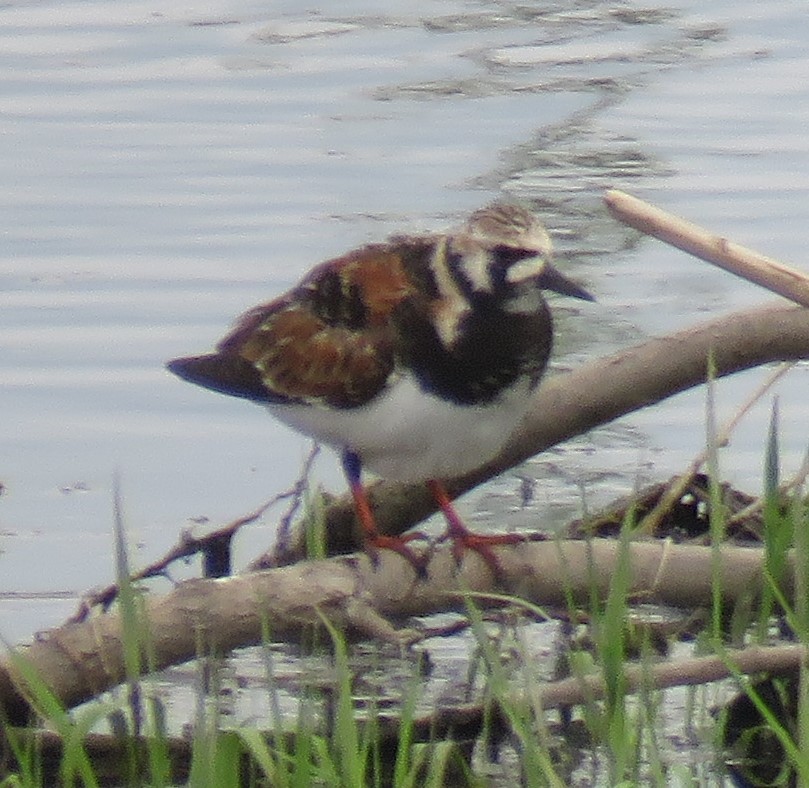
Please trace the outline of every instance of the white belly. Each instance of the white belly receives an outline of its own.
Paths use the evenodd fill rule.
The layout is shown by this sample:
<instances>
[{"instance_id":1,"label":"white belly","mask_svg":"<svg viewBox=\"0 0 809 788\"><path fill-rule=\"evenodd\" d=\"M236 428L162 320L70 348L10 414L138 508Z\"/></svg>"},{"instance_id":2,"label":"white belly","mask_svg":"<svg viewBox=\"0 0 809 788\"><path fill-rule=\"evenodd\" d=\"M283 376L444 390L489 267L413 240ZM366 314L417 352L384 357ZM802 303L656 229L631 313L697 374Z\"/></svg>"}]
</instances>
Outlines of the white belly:
<instances>
[{"instance_id":1,"label":"white belly","mask_svg":"<svg viewBox=\"0 0 809 788\"><path fill-rule=\"evenodd\" d=\"M510 389L493 402L483 405L459 406L425 393L410 376L404 376L368 405L349 410L334 410L313 406L291 405L267 405L268 409L275 417L298 430L340 450L350 448L358 454L366 468L385 478L402 481L421 481L432 478L453 478L476 469L497 455L527 410L532 393L527 380Z\"/></svg>"}]
</instances>

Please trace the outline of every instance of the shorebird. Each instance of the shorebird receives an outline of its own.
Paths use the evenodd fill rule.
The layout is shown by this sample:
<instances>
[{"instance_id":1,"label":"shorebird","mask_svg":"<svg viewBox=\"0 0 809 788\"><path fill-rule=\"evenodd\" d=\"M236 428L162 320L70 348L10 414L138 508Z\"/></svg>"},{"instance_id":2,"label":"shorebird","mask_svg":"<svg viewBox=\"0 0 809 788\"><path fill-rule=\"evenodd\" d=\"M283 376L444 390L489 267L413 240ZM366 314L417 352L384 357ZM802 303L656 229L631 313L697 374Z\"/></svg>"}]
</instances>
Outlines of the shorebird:
<instances>
[{"instance_id":1,"label":"shorebird","mask_svg":"<svg viewBox=\"0 0 809 788\"><path fill-rule=\"evenodd\" d=\"M181 378L209 389L260 403L283 422L339 451L367 548L373 557L381 547L398 551L421 573L424 562L405 544L416 535L386 536L378 532L362 480L363 467L390 480L426 483L446 519L456 561L461 562L465 548L478 552L495 573L498 567L492 546L520 541L519 534L481 535L470 532L456 513L442 480L462 476L495 458L525 414L550 357L553 338L552 317L542 291L547 290L590 301L591 294L550 265L551 241L544 227L532 213L516 205L498 202L474 213L459 231L421 236L395 236L386 242L368 245L316 266L292 290L243 314L213 353L171 360L167 367Z\"/></svg>"}]
</instances>

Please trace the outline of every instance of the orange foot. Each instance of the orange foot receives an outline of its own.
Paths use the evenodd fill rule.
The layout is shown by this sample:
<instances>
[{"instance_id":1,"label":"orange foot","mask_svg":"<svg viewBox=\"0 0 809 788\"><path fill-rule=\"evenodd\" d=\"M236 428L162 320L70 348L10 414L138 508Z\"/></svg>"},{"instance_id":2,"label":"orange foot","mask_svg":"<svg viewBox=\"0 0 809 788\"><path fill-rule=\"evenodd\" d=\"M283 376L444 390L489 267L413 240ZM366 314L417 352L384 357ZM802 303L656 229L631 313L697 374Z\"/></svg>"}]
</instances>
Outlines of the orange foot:
<instances>
[{"instance_id":1,"label":"orange foot","mask_svg":"<svg viewBox=\"0 0 809 788\"><path fill-rule=\"evenodd\" d=\"M379 565L378 551L382 549L392 550L408 561L420 579L427 578L427 568L430 558L429 554L418 554L408 547L407 543L416 539L427 540L427 536L421 532L414 532L401 536L392 536L380 534L377 529L375 519L371 510L367 495L361 483L350 483L357 516L363 530L366 550L375 568Z\"/></svg>"},{"instance_id":2,"label":"orange foot","mask_svg":"<svg viewBox=\"0 0 809 788\"><path fill-rule=\"evenodd\" d=\"M388 549L396 552L409 562L420 579L426 577L430 554L419 555L408 547L407 543L415 539L427 539L426 535L416 532L401 536L388 536L379 533L361 477L362 465L360 457L354 451L346 449L343 453L341 459L353 498L357 518L362 528L366 550L374 566L378 566L380 549Z\"/></svg>"},{"instance_id":3,"label":"orange foot","mask_svg":"<svg viewBox=\"0 0 809 788\"><path fill-rule=\"evenodd\" d=\"M519 544L528 541L525 536L518 534L506 534L486 535L476 534L469 530L463 523L452 505L451 500L442 483L437 480L430 480L428 486L443 514L447 523L447 531L438 541L452 540L453 544L452 551L456 565L461 566L466 549L477 553L484 561L498 582L504 581L504 574L499 562L492 548L498 546Z\"/></svg>"}]
</instances>

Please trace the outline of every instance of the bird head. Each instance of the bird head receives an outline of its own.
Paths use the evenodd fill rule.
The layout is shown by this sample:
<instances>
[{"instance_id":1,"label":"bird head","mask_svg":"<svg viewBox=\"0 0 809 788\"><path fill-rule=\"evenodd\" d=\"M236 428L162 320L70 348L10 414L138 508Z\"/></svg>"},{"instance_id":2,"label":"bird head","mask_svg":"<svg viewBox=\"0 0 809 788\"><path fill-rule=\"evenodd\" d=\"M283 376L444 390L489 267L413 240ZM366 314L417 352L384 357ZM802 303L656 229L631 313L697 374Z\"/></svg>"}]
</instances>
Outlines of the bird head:
<instances>
[{"instance_id":1,"label":"bird head","mask_svg":"<svg viewBox=\"0 0 809 788\"><path fill-rule=\"evenodd\" d=\"M526 290L539 288L582 299L593 301L593 296L575 282L562 274L551 264L552 242L546 229L535 215L521 206L512 203L496 202L471 214L464 228L450 245L462 251L458 259L463 259L468 281L478 290L515 296Z\"/></svg>"}]
</instances>

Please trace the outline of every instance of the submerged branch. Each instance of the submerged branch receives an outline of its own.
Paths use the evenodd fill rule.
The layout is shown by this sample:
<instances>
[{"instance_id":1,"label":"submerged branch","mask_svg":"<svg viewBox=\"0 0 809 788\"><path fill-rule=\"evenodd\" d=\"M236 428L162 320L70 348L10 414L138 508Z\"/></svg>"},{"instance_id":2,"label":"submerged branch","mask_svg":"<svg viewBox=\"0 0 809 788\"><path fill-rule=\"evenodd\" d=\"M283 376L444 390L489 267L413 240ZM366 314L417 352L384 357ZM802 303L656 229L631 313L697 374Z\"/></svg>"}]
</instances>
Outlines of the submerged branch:
<instances>
[{"instance_id":1,"label":"submerged branch","mask_svg":"<svg viewBox=\"0 0 809 788\"><path fill-rule=\"evenodd\" d=\"M738 676L759 674L788 675L797 670L807 657L806 649L798 644L772 647L756 646L738 650L728 650L723 657L698 657L651 665L628 665L624 672L626 693L646 692L678 686L692 686ZM366 724L375 727L380 734L380 749L392 758L401 746L403 725L407 725L407 735L411 742L431 742L448 739L462 742L477 739L484 731L486 726L507 725L507 717L498 705L487 701L443 706L403 722L399 717L381 716ZM83 746L102 784L119 784L125 781L133 750L139 754L144 764L154 743L145 738L128 738L117 735L90 733L83 740ZM606 696L607 684L597 672L583 676L545 683L533 693L516 694L508 700L517 707L547 710L597 702ZM46 784L58 784L67 746L63 738L52 730L17 731L17 738L42 759L41 767ZM187 739L174 737L161 740L160 746L165 748L172 784L184 783L189 777L193 754L193 743ZM295 751L297 734L272 730L262 734L270 748L283 741L283 751ZM248 755L242 754L244 769L248 767Z\"/></svg>"},{"instance_id":2,"label":"submerged branch","mask_svg":"<svg viewBox=\"0 0 809 788\"><path fill-rule=\"evenodd\" d=\"M419 580L408 562L392 551L383 551L377 568L363 555L315 561L223 579L187 581L165 596L149 596L142 599L140 632L127 634L149 648L147 663L154 671L201 656L224 654L259 642L268 630L275 641L298 640L304 632L320 624L323 615L349 634L403 644L419 639L418 631L396 628L390 620L452 609L464 610L471 592L477 604L484 604L485 595L503 591L542 606L565 606L569 600L585 604L595 595L604 598L621 559L622 545L617 540L595 539L588 542L578 540L534 542L496 548L503 578L497 586L484 562L472 553L458 571L450 547L442 547L431 556L427 580ZM746 600L760 592L764 582L764 549L723 546L718 576L712 548L657 541L628 544L629 598L645 602L656 601L685 608L710 604L713 578L718 577L727 602ZM109 612L50 631L19 652L65 706L74 706L125 680L125 634L118 612ZM28 713L23 676L17 673L13 659L0 661L0 708L5 719L20 723ZM792 585L787 578L783 590L790 596ZM490 604L502 605L501 593Z\"/></svg>"}]
</instances>

